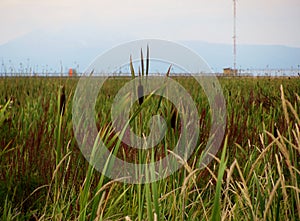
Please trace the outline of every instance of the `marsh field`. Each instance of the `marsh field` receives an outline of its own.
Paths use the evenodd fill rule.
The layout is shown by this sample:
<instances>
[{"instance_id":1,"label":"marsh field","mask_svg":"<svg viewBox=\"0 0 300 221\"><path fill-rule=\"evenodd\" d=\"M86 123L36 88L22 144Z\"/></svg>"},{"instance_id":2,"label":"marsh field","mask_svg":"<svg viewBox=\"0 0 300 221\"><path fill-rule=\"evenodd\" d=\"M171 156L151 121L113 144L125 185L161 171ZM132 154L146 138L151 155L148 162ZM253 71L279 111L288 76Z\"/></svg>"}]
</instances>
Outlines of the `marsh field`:
<instances>
[{"instance_id":1,"label":"marsh field","mask_svg":"<svg viewBox=\"0 0 300 221\"><path fill-rule=\"evenodd\" d=\"M244 77L218 77L225 98L227 111L225 135L218 153L213 161L204 169L199 169L200 157L208 138L211 124L210 107L200 86L190 77L174 77L189 93L195 102L199 116L199 135L196 147L191 157L186 162L182 162L182 167L167 178L152 183L138 184L125 184L120 180L109 179L91 167L82 154L74 137L72 121L72 102L78 78L14 77L6 78L2 77L0 84L0 220L7 220L231 220L300 220L300 78ZM95 109L95 120L100 138L119 158L133 162L143 159L154 161L165 155L176 143L180 135L178 121L173 125L170 115L171 103L156 96L144 100L145 104L140 109L137 102L132 108L133 112L138 111L136 119L131 122L137 133L148 133L147 126L139 124L139 117L144 116L146 122L156 110L166 120L168 127L165 137L153 149L146 152L133 150L119 140L111 125L110 108L117 91L131 78L110 78L104 84L99 93ZM65 97L62 107L62 93Z\"/></svg>"}]
</instances>

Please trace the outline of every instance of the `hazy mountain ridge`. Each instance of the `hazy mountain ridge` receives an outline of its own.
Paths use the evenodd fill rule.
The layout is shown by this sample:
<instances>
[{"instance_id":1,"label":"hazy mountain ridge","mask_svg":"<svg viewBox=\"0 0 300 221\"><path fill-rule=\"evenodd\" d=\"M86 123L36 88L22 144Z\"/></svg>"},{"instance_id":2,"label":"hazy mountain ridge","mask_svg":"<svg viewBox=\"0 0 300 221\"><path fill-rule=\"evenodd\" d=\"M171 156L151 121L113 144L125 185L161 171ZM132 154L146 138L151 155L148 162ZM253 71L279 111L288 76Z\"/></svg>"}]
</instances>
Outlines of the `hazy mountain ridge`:
<instances>
[{"instance_id":1,"label":"hazy mountain ridge","mask_svg":"<svg viewBox=\"0 0 300 221\"><path fill-rule=\"evenodd\" d=\"M48 33L36 31L19 38L18 38L0 46L0 58L2 62L1 72L4 69L8 70L11 66L18 71L21 62L24 67L28 66L36 69L36 71L42 71L42 69L46 69L59 72L63 66L64 71L71 67L77 68L81 71L85 69L90 62L98 55L121 43L130 40L129 38L124 38L109 36L100 36L82 33L74 33L66 31L61 33ZM278 45L237 45L237 67L242 69L253 68L292 68L299 68L300 62L300 48L289 47ZM183 44L197 53L212 67L214 71L221 71L223 67L228 67L232 66L232 45L226 44L209 43L200 41L180 41L179 43Z\"/></svg>"}]
</instances>

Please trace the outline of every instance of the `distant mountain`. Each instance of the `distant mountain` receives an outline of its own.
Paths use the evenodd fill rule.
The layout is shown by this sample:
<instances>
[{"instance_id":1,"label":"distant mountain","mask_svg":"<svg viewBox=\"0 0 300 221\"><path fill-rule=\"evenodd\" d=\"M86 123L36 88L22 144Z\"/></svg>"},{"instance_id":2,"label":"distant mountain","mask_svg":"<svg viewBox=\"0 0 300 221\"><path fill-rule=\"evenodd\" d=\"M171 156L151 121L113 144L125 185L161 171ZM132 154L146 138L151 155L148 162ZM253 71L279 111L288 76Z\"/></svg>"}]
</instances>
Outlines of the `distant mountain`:
<instances>
[{"instance_id":1,"label":"distant mountain","mask_svg":"<svg viewBox=\"0 0 300 221\"><path fill-rule=\"evenodd\" d=\"M4 69L8 70L12 68L17 71L20 69L31 68L37 72L46 71L53 71L60 72L61 68L65 72L69 67L78 68L80 72L85 69L90 62L97 56L107 50L116 45L134 38L128 36L114 37L118 35L107 36L88 34L83 32L79 33L66 30L66 31L54 33L47 33L40 31L36 31L2 45L0 45L0 63L2 60L1 73ZM277 45L237 45L237 67L242 69L253 68L297 68L300 63L300 48L295 48ZM232 67L232 45L228 44L222 44L210 43L199 41L181 41L180 43L186 46L194 51L207 61L214 71L220 71L225 67Z\"/></svg>"},{"instance_id":2,"label":"distant mountain","mask_svg":"<svg viewBox=\"0 0 300 221\"><path fill-rule=\"evenodd\" d=\"M300 65L300 48L296 48L278 45L237 45L237 68L248 69L246 68L255 69L265 69L263 68L281 69L298 68L298 65ZM226 44L218 44L208 43L196 41L186 41L182 43L195 51L204 58L213 69L217 70L221 70L225 67L232 67L233 59L233 49L232 45Z\"/></svg>"},{"instance_id":3,"label":"distant mountain","mask_svg":"<svg viewBox=\"0 0 300 221\"><path fill-rule=\"evenodd\" d=\"M79 70L83 70L95 57L109 48L114 45L114 41L101 40L99 42L88 36L84 36L74 33L67 33L65 32L57 34L36 31L29 34L9 42L0 46L0 58L6 69L9 69L12 65L17 71L20 67L20 63L22 63L24 67L29 66L33 68L38 72L46 69L59 72L62 67L64 72L69 68L79 66Z\"/></svg>"}]
</instances>

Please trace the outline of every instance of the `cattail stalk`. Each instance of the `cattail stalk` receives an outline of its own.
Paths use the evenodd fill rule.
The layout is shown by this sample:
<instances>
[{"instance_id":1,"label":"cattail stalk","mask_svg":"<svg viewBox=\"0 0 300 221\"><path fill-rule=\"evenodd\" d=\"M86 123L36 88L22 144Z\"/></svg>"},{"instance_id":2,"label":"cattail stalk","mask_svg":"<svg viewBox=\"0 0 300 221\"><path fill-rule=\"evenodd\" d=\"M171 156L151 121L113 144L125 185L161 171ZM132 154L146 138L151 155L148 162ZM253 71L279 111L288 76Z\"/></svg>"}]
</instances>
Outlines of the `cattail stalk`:
<instances>
[{"instance_id":1,"label":"cattail stalk","mask_svg":"<svg viewBox=\"0 0 300 221\"><path fill-rule=\"evenodd\" d=\"M138 92L139 105L143 105L142 104L144 100L144 89L142 84L141 83L141 79L139 79ZM141 77L140 74L141 76L140 70L139 68L139 77Z\"/></svg>"},{"instance_id":2,"label":"cattail stalk","mask_svg":"<svg viewBox=\"0 0 300 221\"><path fill-rule=\"evenodd\" d=\"M65 86L61 86L60 88L60 92L58 93L60 93L59 98L60 99L59 102L59 110L61 115L63 115L65 110L66 99L65 90Z\"/></svg>"}]
</instances>

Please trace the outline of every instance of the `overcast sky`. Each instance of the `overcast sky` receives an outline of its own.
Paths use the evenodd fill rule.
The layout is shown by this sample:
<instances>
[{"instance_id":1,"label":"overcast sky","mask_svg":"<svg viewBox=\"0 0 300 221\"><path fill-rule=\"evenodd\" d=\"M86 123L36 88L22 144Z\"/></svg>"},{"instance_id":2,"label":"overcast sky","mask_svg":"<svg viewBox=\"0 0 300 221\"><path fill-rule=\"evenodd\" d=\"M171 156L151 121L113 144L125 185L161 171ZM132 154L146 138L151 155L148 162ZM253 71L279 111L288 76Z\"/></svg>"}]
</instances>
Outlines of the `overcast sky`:
<instances>
[{"instance_id":1,"label":"overcast sky","mask_svg":"<svg viewBox=\"0 0 300 221\"><path fill-rule=\"evenodd\" d=\"M181 40L198 40L216 43L232 43L233 5L233 0L152 0L148 1L140 0L87 0L83 1L75 0L0 0L0 45L33 31L39 30L58 33L64 29L74 29L79 32L92 32L99 35L103 32L103 38L122 37L133 40L140 38L159 38L176 41ZM300 0L237 0L237 40L239 44L277 44L300 47Z\"/></svg>"}]
</instances>

